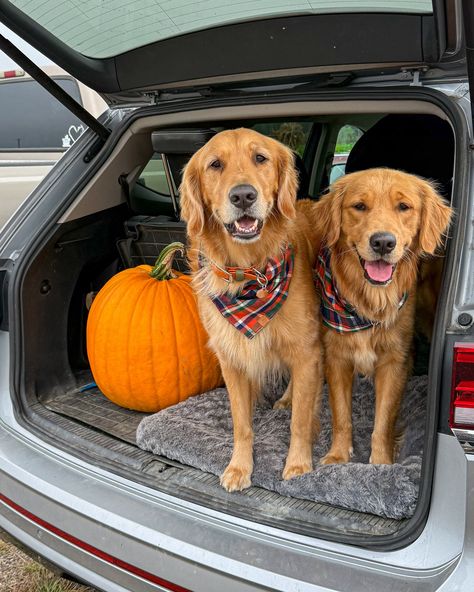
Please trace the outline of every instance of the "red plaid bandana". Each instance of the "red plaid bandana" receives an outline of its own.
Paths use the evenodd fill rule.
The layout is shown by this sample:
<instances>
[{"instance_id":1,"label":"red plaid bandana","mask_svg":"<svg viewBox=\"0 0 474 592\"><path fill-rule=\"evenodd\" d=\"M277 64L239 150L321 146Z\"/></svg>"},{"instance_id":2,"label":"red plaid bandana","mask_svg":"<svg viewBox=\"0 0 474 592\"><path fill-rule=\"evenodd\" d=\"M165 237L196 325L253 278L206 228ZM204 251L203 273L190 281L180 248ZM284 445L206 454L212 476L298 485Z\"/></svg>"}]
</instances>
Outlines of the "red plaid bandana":
<instances>
[{"instance_id":1,"label":"red plaid bandana","mask_svg":"<svg viewBox=\"0 0 474 592\"><path fill-rule=\"evenodd\" d=\"M316 286L321 298L321 310L323 323L327 326L340 333L351 332L355 332L368 329L378 325L378 321L371 321L362 317L358 316L353 306L346 302L339 294L333 278L330 266L330 250L327 248L322 248L319 253L315 268L315 280ZM405 292L400 300L399 309L404 305L408 297L408 293Z\"/></svg>"},{"instance_id":2,"label":"red plaid bandana","mask_svg":"<svg viewBox=\"0 0 474 592\"><path fill-rule=\"evenodd\" d=\"M269 259L264 270L259 274L266 283L263 291L261 281L251 280L246 282L239 293L234 296L230 296L226 293L220 294L210 298L224 318L249 339L254 338L268 323L280 309L287 297L294 266L294 249L289 243L284 249L280 257ZM257 297L257 291L260 295L264 293L262 297Z\"/></svg>"}]
</instances>

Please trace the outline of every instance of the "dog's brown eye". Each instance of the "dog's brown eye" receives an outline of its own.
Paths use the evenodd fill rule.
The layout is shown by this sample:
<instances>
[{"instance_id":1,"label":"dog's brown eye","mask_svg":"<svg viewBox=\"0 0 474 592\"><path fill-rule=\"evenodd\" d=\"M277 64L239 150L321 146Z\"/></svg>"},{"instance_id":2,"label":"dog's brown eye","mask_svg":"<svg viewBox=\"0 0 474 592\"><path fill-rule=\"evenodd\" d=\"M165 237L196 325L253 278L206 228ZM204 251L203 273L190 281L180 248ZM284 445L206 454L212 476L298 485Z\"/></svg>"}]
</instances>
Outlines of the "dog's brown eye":
<instances>
[{"instance_id":1,"label":"dog's brown eye","mask_svg":"<svg viewBox=\"0 0 474 592\"><path fill-rule=\"evenodd\" d=\"M410 207L408 204L407 204L403 202L402 202L398 204L398 209L401 211L405 211L411 208Z\"/></svg>"},{"instance_id":2,"label":"dog's brown eye","mask_svg":"<svg viewBox=\"0 0 474 592\"><path fill-rule=\"evenodd\" d=\"M261 154L257 154L255 157L256 162L258 163L262 163L269 159Z\"/></svg>"},{"instance_id":3,"label":"dog's brown eye","mask_svg":"<svg viewBox=\"0 0 474 592\"><path fill-rule=\"evenodd\" d=\"M363 202L359 202L355 204L354 203L353 208L359 211L364 211L368 208L366 206Z\"/></svg>"},{"instance_id":4,"label":"dog's brown eye","mask_svg":"<svg viewBox=\"0 0 474 592\"><path fill-rule=\"evenodd\" d=\"M215 169L219 169L222 168L222 164L220 160L216 159L210 163L210 167Z\"/></svg>"}]
</instances>

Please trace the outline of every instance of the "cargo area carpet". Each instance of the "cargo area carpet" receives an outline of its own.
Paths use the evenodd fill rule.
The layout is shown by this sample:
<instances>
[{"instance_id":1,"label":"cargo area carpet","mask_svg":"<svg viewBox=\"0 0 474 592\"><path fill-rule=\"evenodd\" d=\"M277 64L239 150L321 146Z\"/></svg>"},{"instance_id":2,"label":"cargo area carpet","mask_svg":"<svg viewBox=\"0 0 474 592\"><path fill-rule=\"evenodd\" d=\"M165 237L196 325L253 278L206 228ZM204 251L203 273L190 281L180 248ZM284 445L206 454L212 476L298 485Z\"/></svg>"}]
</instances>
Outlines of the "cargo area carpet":
<instances>
[{"instance_id":1,"label":"cargo area carpet","mask_svg":"<svg viewBox=\"0 0 474 592\"><path fill-rule=\"evenodd\" d=\"M393 465L369 465L371 432L373 427L375 402L372 382L367 379L356 379L353 394L353 437L354 453L350 463L338 465L319 465L318 461L329 450L331 437L331 415L325 386L321 417L321 430L313 448L314 471L286 482L281 478L290 440L290 410L274 410L271 405L283 393L283 387L268 388L263 400L254 412L254 470L251 484L291 497L310 500L361 512L397 519L409 518L415 510L419 488L425 424L427 376L417 376L409 381L402 403L397 430L401 435L399 451ZM232 455L232 423L227 393L224 387L197 396L142 419L137 430L137 444L141 448L212 474L221 475Z\"/></svg>"}]
</instances>

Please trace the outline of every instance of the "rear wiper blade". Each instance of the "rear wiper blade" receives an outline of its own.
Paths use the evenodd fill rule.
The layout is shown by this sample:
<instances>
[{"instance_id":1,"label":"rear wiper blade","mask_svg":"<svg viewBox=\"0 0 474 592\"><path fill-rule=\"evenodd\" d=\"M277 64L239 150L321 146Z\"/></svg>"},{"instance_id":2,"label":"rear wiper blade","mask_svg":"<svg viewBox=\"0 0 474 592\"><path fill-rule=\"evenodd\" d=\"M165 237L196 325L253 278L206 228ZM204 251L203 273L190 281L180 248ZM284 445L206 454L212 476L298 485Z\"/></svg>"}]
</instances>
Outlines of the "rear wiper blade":
<instances>
[{"instance_id":1,"label":"rear wiper blade","mask_svg":"<svg viewBox=\"0 0 474 592\"><path fill-rule=\"evenodd\" d=\"M313 88L316 89L332 88L337 87L344 86L348 84L355 78L355 74L352 72L342 72L338 73L330 73L324 77L311 79L311 80L301 83L298 88L308 89L308 90Z\"/></svg>"},{"instance_id":2,"label":"rear wiper blade","mask_svg":"<svg viewBox=\"0 0 474 592\"><path fill-rule=\"evenodd\" d=\"M320 89L343 86L351 82L355 77L352 72L320 74L313 76L304 75L274 78L263 80L253 80L245 82L240 82L221 84L217 84L213 86L195 87L195 90L204 96L247 95L253 93L279 93L283 90L288 91L304 89Z\"/></svg>"}]
</instances>

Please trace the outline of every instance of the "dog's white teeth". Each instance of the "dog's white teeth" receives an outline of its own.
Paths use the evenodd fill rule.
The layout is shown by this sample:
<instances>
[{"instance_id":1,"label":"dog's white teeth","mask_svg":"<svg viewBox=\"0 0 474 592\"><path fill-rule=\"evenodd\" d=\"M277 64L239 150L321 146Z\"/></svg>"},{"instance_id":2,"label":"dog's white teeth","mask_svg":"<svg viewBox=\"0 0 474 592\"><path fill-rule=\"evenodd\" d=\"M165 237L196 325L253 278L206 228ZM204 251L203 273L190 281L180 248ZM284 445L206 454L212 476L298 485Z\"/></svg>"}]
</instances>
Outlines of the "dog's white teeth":
<instances>
[{"instance_id":1,"label":"dog's white teeth","mask_svg":"<svg viewBox=\"0 0 474 592\"><path fill-rule=\"evenodd\" d=\"M239 225L238 221L233 222L236 229L239 233L243 233L250 234L256 231L257 229L258 224L258 220L255 220L251 227L244 227Z\"/></svg>"}]
</instances>

